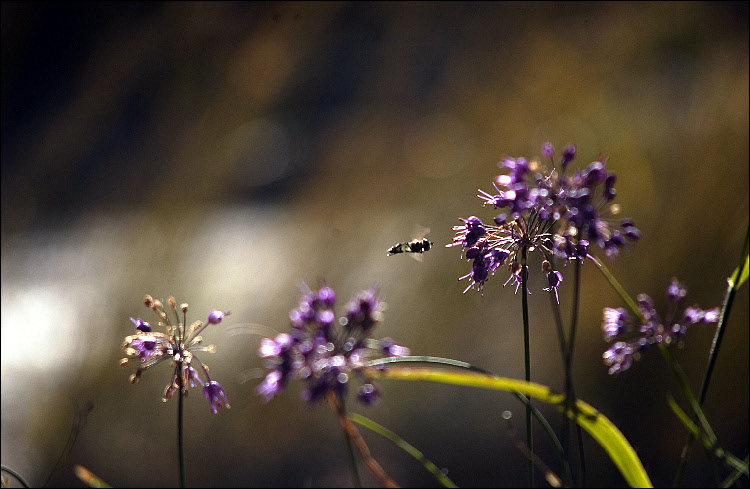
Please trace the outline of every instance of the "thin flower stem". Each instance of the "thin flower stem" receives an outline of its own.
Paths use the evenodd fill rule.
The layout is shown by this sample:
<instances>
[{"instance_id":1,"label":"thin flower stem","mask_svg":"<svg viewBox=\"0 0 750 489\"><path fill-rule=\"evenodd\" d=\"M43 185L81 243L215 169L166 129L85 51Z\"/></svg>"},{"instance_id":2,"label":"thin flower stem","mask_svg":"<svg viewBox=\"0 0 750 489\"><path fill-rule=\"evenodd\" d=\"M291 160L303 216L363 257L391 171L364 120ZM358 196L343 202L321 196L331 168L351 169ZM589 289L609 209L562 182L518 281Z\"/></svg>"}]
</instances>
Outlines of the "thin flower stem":
<instances>
[{"instance_id":1,"label":"thin flower stem","mask_svg":"<svg viewBox=\"0 0 750 489\"><path fill-rule=\"evenodd\" d=\"M675 374L683 394L691 408L694 416L700 420L702 428L711 439L717 443L715 435L703 413L700 404L692 392L686 375L672 355L670 350L663 344L659 342L658 346L662 355ZM714 459L710 456L709 461L715 478L718 477ZM718 480L715 482L718 484Z\"/></svg>"},{"instance_id":2,"label":"thin flower stem","mask_svg":"<svg viewBox=\"0 0 750 489\"><path fill-rule=\"evenodd\" d=\"M670 350L664 345L659 343L659 349L668 364L675 374L684 396L690 405L695 416L703 421L704 430L708 431L712 431L702 412L701 405L692 392L687 378L683 371L671 354ZM603 264L590 255L588 255L597 265L600 270L623 299L634 314L643 323L647 322L640 310L635 303ZM673 483L675 486L679 481L678 476L681 476L681 472L678 468L678 475ZM709 459L715 474L715 462L713 458ZM681 455L686 457L684 449Z\"/></svg>"},{"instance_id":3,"label":"thin flower stem","mask_svg":"<svg viewBox=\"0 0 750 489\"><path fill-rule=\"evenodd\" d=\"M746 232L746 236L738 267L728 286L724 303L717 328L710 351L708 365L703 379L698 402L702 405L704 401L718 352L723 336L726 324L733 302L737 285L747 263L746 258L748 251L750 236L750 227Z\"/></svg>"},{"instance_id":4,"label":"thin flower stem","mask_svg":"<svg viewBox=\"0 0 750 489\"><path fill-rule=\"evenodd\" d=\"M562 486L562 481L543 461L543 460L534 453L529 451L517 435L510 420L511 414L510 410L503 413L503 417L506 422L506 429L509 436L520 452L534 463L544 475L545 480L553 487L557 488Z\"/></svg>"},{"instance_id":5,"label":"thin flower stem","mask_svg":"<svg viewBox=\"0 0 750 489\"><path fill-rule=\"evenodd\" d=\"M183 438L183 423L184 399L182 381L182 370L183 366L181 361L180 363L179 368L179 374L177 375L178 389L178 452L180 481L180 487L185 489L185 468L184 461Z\"/></svg>"},{"instance_id":6,"label":"thin flower stem","mask_svg":"<svg viewBox=\"0 0 750 489\"><path fill-rule=\"evenodd\" d=\"M384 364L413 363L422 363L446 365L493 376L497 376L493 373L480 367L464 362L457 360L438 357L426 356L408 356L406 357L388 357L366 361L366 367L373 367ZM562 446L554 431L543 415L536 407L532 405L528 397L518 392L514 392L514 395L526 406L532 410L532 414L547 435L554 448L563 467L562 472L565 477L565 481L568 488L573 486L570 476L571 471Z\"/></svg>"},{"instance_id":7,"label":"thin flower stem","mask_svg":"<svg viewBox=\"0 0 750 489\"><path fill-rule=\"evenodd\" d=\"M569 374L568 370L569 362L568 358L569 352L562 322L559 304L554 295L549 293L550 302L557 330L560 345L560 349L563 360L563 366L565 370L566 380ZM562 421L561 433L562 445L561 450L563 450L561 462L563 461L561 473L566 482L566 486L573 486L571 476L569 464L567 459L569 448L569 418L564 417Z\"/></svg>"},{"instance_id":8,"label":"thin flower stem","mask_svg":"<svg viewBox=\"0 0 750 489\"><path fill-rule=\"evenodd\" d=\"M587 258L593 261L604 276L613 288L620 296L634 315L644 324L646 321L637 305L615 278L604 264L591 255L587 255Z\"/></svg>"},{"instance_id":9,"label":"thin flower stem","mask_svg":"<svg viewBox=\"0 0 750 489\"><path fill-rule=\"evenodd\" d=\"M347 440L347 444L350 448L352 444L355 446L363 462L373 476L379 483L385 487L394 488L400 487L389 477L378 463L372 456L367 445L356 427L348 416L345 409L342 398L329 390L326 393L326 399L337 415ZM356 464L354 464L353 479L356 473L355 487L361 487L358 473L356 471ZM354 459L353 450L349 450L352 461Z\"/></svg>"},{"instance_id":10,"label":"thin flower stem","mask_svg":"<svg viewBox=\"0 0 750 489\"><path fill-rule=\"evenodd\" d=\"M740 469L735 469L722 483L720 487L731 487L742 474L747 472ZM747 467L749 460L750 457L746 456L742 463Z\"/></svg>"},{"instance_id":11,"label":"thin flower stem","mask_svg":"<svg viewBox=\"0 0 750 489\"><path fill-rule=\"evenodd\" d=\"M93 408L93 401L88 401L76 411L75 417L72 428L65 446L53 469L50 473L47 479L43 485L43 487L47 487L61 469L63 465L63 461L67 458L81 430L85 424L89 413Z\"/></svg>"},{"instance_id":12,"label":"thin flower stem","mask_svg":"<svg viewBox=\"0 0 750 489\"><path fill-rule=\"evenodd\" d=\"M570 329L568 337L567 352L565 355L565 377L566 409L573 409L575 405L575 394L572 375L572 364L576 333L577 329L578 309L580 298L580 282L581 260L575 260L574 271L574 279L573 298ZM579 475L580 479L578 482L579 487L585 487L585 458L580 425L576 425L577 440L579 456Z\"/></svg>"},{"instance_id":13,"label":"thin flower stem","mask_svg":"<svg viewBox=\"0 0 750 489\"><path fill-rule=\"evenodd\" d=\"M356 423L367 428L376 433L389 440L420 462L436 479L443 487L452 488L457 488L458 486L432 462L425 457L423 453L408 443L396 434L379 424L363 416L354 413L350 413L349 418Z\"/></svg>"},{"instance_id":14,"label":"thin flower stem","mask_svg":"<svg viewBox=\"0 0 750 489\"><path fill-rule=\"evenodd\" d=\"M454 372L443 369L412 367L393 367L385 369L372 369L367 372L374 378L413 381L424 381L509 392L517 392L536 399L540 402L548 403L564 411L565 394L552 391L549 387L514 379L487 375L475 372ZM630 487L653 487L651 482L636 452L616 426L599 411L581 400L577 400L577 409L575 413L568 413L569 416L575 416L576 420L607 453Z\"/></svg>"},{"instance_id":15,"label":"thin flower stem","mask_svg":"<svg viewBox=\"0 0 750 489\"><path fill-rule=\"evenodd\" d=\"M352 444L352 440L346 430L346 427L342 424L343 431L347 452L347 458L352 480L353 487L358 488L362 487L357 465L356 458L354 454L354 448ZM339 417L340 422L341 420L340 416L346 415L346 410L343 399L337 398L335 403L331 403L331 399L335 396L329 393L329 401Z\"/></svg>"},{"instance_id":16,"label":"thin flower stem","mask_svg":"<svg viewBox=\"0 0 750 489\"><path fill-rule=\"evenodd\" d=\"M529 330L528 303L527 297L528 291L527 277L528 273L527 263L527 247L523 245L521 260L522 298L522 308L524 341L525 367L525 380L530 383L530 353ZM533 445L531 415L530 402L526 407L525 413L526 429L526 442L529 452L533 453ZM530 458L527 463L529 487L534 488L534 465Z\"/></svg>"},{"instance_id":17,"label":"thin flower stem","mask_svg":"<svg viewBox=\"0 0 750 489\"><path fill-rule=\"evenodd\" d=\"M698 403L702 407L706 396L712 373L724 333L727 320L731 309L738 284L747 263L746 257L747 257L750 238L750 226L748 228L740 257L740 262L728 284L724 302L710 352L706 371L704 375L698 399ZM682 477L695 438L693 433L689 433L681 454L680 462L673 483L673 487L677 487Z\"/></svg>"},{"instance_id":18,"label":"thin flower stem","mask_svg":"<svg viewBox=\"0 0 750 489\"><path fill-rule=\"evenodd\" d=\"M566 357L568 353L567 341L565 335L561 317L559 304L556 300L554 294L550 293L549 296L553 314L556 326L558 337L560 344L561 354L563 357L564 366L567 362Z\"/></svg>"}]
</instances>

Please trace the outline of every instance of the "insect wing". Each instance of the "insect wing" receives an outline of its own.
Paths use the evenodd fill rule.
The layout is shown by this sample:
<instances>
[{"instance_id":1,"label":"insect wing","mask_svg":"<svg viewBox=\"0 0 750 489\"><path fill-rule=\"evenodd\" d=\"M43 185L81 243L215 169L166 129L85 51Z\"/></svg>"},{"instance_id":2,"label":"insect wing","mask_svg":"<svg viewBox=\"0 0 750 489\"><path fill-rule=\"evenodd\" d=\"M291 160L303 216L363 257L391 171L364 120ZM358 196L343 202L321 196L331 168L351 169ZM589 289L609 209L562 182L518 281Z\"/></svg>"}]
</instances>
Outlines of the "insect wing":
<instances>
[{"instance_id":1,"label":"insect wing","mask_svg":"<svg viewBox=\"0 0 750 489\"><path fill-rule=\"evenodd\" d=\"M419 262L423 262L423 254L420 252L413 252L415 253L410 253L410 256Z\"/></svg>"}]
</instances>

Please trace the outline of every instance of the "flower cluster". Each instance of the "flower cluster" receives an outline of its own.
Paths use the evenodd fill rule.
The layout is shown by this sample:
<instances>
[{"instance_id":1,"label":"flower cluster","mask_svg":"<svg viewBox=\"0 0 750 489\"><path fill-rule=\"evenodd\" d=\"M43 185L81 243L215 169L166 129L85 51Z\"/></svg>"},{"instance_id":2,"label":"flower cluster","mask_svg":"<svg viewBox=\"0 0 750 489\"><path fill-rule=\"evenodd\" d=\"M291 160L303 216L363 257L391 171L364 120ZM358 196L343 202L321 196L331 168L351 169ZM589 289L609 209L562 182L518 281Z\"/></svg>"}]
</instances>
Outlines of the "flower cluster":
<instances>
[{"instance_id":1,"label":"flower cluster","mask_svg":"<svg viewBox=\"0 0 750 489\"><path fill-rule=\"evenodd\" d=\"M452 227L456 234L449 246L461 246L463 256L472 262L472 271L458 280L469 278L469 285L464 292L476 286L481 293L485 282L500 266L506 264L512 275L505 284L513 281L518 289L523 273L528 273L525 261L527 252L540 251L548 262L554 256L567 260L577 259L582 260L587 256L589 243L597 243L609 257L615 257L628 240L638 240L641 234L630 219L624 219L612 226L608 216L619 213L619 206L611 203L617 193L614 188L615 174L606 172L607 157L600 157L585 169L566 176L567 166L575 159L576 147L570 144L559 158L559 171L553 169L546 173L537 161L507 157L500 161L498 166L510 172L497 176L493 184L497 193L492 194L480 189L477 197L485 201L483 205L504 210L489 223L484 223L476 215L462 220L463 225ZM550 287L545 289L556 294L562 278L548 263L544 268ZM548 141L542 148L543 157L554 165L555 151Z\"/></svg>"},{"instance_id":2,"label":"flower cluster","mask_svg":"<svg viewBox=\"0 0 750 489\"><path fill-rule=\"evenodd\" d=\"M167 333L153 332L150 324L142 319L130 318L138 332L125 338L123 348L129 358L123 358L120 365L126 365L132 358L137 358L141 361L135 373L130 376L130 383L136 383L145 370L167 359L171 360L174 370L171 380L166 389L162 401L168 401L179 387L185 397L188 393L188 388L200 384L203 388L203 394L208 400L212 411L216 414L219 407L230 407L223 389L219 383L210 379L208 367L195 356L196 352L215 352L214 345L202 346L202 337L198 335L208 324L219 324L223 318L231 313L215 310L210 312L205 323L197 321L186 327L186 316L188 304L184 303L179 306L179 313L176 300L170 296L167 301L177 321L173 322L167 314L161 301L153 299L151 295L145 295L144 304L155 312L159 320L159 327L164 328ZM201 373L205 376L206 381L202 380Z\"/></svg>"},{"instance_id":3,"label":"flower cluster","mask_svg":"<svg viewBox=\"0 0 750 489\"><path fill-rule=\"evenodd\" d=\"M668 345L682 340L686 334L687 328L695 324L704 325L717 322L719 318L719 307L704 311L696 306L686 307L681 315L676 314L684 301L687 291L686 287L674 277L667 289L669 307L663 322L655 309L653 301L647 294L640 294L636 299L642 317L637 336L628 340L621 339L615 342L603 355L605 365L609 366L609 374L614 374L627 370L650 345L657 343ZM610 342L618 338L622 338L634 332L633 321L625 309L606 307L603 312L603 321L602 325L605 341Z\"/></svg>"},{"instance_id":4,"label":"flower cluster","mask_svg":"<svg viewBox=\"0 0 750 489\"><path fill-rule=\"evenodd\" d=\"M297 307L290 312L291 332L278 334L274 339L262 338L259 349L259 355L267 360L267 366L271 371L257 388L257 392L267 401L282 391L290 379L304 379L308 384L302 395L306 401L313 402L321 398L329 391L344 396L352 375L359 375L364 383L359 389L358 400L367 405L377 402L379 395L377 387L365 376L361 369L365 361L377 356L405 356L409 354L409 349L395 344L388 337L379 341L370 339L368 335L381 319L384 305L378 298L376 287L360 292L346 306L345 315L337 319L334 310L336 295L332 288L322 284L319 290L305 292Z\"/></svg>"}]
</instances>

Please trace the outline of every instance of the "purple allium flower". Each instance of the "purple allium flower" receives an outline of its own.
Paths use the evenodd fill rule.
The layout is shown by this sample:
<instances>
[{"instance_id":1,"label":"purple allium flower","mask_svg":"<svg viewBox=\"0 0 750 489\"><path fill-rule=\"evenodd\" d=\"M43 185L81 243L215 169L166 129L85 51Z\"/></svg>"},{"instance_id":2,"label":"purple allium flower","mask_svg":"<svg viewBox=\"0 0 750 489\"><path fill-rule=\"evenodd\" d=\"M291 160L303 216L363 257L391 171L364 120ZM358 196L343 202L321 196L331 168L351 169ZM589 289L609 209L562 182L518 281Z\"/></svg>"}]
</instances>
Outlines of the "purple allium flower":
<instances>
[{"instance_id":1,"label":"purple allium flower","mask_svg":"<svg viewBox=\"0 0 750 489\"><path fill-rule=\"evenodd\" d=\"M606 365L610 366L609 374L626 371L650 345L657 343L668 345L681 342L690 326L716 323L719 319L719 307L704 311L696 306L687 307L681 315L677 313L684 302L687 292L687 288L674 277L667 288L668 307L663 321L656 310L654 303L650 296L643 294L638 295L636 300L642 320L638 320L638 328L634 327L633 320L623 308L614 309L608 307L604 309L602 326L605 341L619 340L603 354L603 358ZM633 338L633 332L637 332Z\"/></svg>"},{"instance_id":2,"label":"purple allium flower","mask_svg":"<svg viewBox=\"0 0 750 489\"><path fill-rule=\"evenodd\" d=\"M329 391L342 396L347 392L350 379L355 376L364 380L365 384L358 394L358 399L366 405L374 403L380 397L377 389L367 377L362 369L368 359L386 356L407 356L410 349L396 344L389 337L377 342L367 336L383 317L384 303L377 297L377 286L356 294L344 308L345 312L337 321L334 309L337 294L329 287L324 285L317 291L306 291L297 307L290 312L291 333L280 333L275 339L265 338L260 341L259 355L267 360L266 366L271 370L256 390L266 402L282 391L290 379L303 379L307 384L302 397L310 403L320 399Z\"/></svg>"},{"instance_id":3,"label":"purple allium flower","mask_svg":"<svg viewBox=\"0 0 750 489\"><path fill-rule=\"evenodd\" d=\"M608 342L617 336L624 334L629 331L630 323L630 318L627 312L624 308L617 308L617 309L606 307L603 312L603 321L602 326L604 333L604 339Z\"/></svg>"},{"instance_id":4,"label":"purple allium flower","mask_svg":"<svg viewBox=\"0 0 750 489\"><path fill-rule=\"evenodd\" d=\"M551 142L548 141L543 144L542 149L542 154L546 160L552 160L554 157L554 148L551 143Z\"/></svg>"},{"instance_id":5,"label":"purple allium flower","mask_svg":"<svg viewBox=\"0 0 750 489\"><path fill-rule=\"evenodd\" d=\"M219 324L223 318L227 313L222 312L222 311L215 310L208 314L207 322L211 324Z\"/></svg>"},{"instance_id":6,"label":"purple allium flower","mask_svg":"<svg viewBox=\"0 0 750 489\"><path fill-rule=\"evenodd\" d=\"M379 344L379 348L385 353L387 357L399 357L408 356L410 352L409 348L399 345L395 344L391 338L387 337L380 340Z\"/></svg>"},{"instance_id":7,"label":"purple allium flower","mask_svg":"<svg viewBox=\"0 0 750 489\"><path fill-rule=\"evenodd\" d=\"M366 383L361 386L358 391L358 400L364 404L369 406L374 404L378 402L380 397L378 390L372 383Z\"/></svg>"},{"instance_id":8,"label":"purple allium flower","mask_svg":"<svg viewBox=\"0 0 750 489\"><path fill-rule=\"evenodd\" d=\"M630 219L622 219L614 228L609 217L620 213L620 205L610 204L616 194L614 187L616 175L606 172L607 157L600 157L585 169L575 173L568 178L562 177L556 179L556 189L562 205L561 214L561 227L568 230L568 238L572 237L576 239L598 244L610 258L614 258L629 240L634 241L640 239L640 232ZM569 259L566 250L558 248L558 252Z\"/></svg>"},{"instance_id":9,"label":"purple allium flower","mask_svg":"<svg viewBox=\"0 0 750 489\"><path fill-rule=\"evenodd\" d=\"M150 324L147 322L140 319L135 319L131 317L131 321L135 324L136 328L137 329L142 332L151 332L152 329Z\"/></svg>"},{"instance_id":10,"label":"purple allium flower","mask_svg":"<svg viewBox=\"0 0 750 489\"><path fill-rule=\"evenodd\" d=\"M188 304L184 303L178 307L175 298L169 297L167 302L174 314L175 322L168 316L161 301L153 299L151 295L145 295L144 304L155 312L159 320L158 326L165 328L166 333L152 332L150 324L140 319L130 318L136 327L137 333L126 337L122 346L128 357L121 359L121 365L125 365L135 357L141 361L135 373L130 376L130 383L136 383L144 371L162 361L170 359L174 367L171 380L166 389L162 400L166 403L182 385L182 395L186 396L190 387L201 385L205 396L209 399L211 410L216 413L218 407L230 407L223 390L217 382L211 380L208 371L208 367L195 356L195 352L215 352L214 345L202 346L202 337L198 335L208 324L219 324L223 318L231 313L214 310L209 314L205 323L198 320L187 327L186 318ZM206 379L205 383L201 377L201 371Z\"/></svg>"},{"instance_id":11,"label":"purple allium flower","mask_svg":"<svg viewBox=\"0 0 750 489\"><path fill-rule=\"evenodd\" d=\"M467 219L460 219L464 222L464 226L454 226L455 235L452 243L446 246L461 246L463 254L467 260L472 260L472 268L470 272L458 279L469 278L469 285L465 288L464 293L476 285L478 290L483 293L484 282L501 266L508 263L511 274L511 278L515 277L520 281L520 270L515 270L522 245L531 250L538 249L547 249L550 254L551 235L536 230L529 232L524 220L514 220L509 223L505 222L504 217L497 216L494 221L500 225L490 224L484 224L478 217L472 216Z\"/></svg>"},{"instance_id":12,"label":"purple allium flower","mask_svg":"<svg viewBox=\"0 0 750 489\"><path fill-rule=\"evenodd\" d=\"M627 242L640 239L640 232L629 219L623 219L616 226L611 223L609 217L619 213L619 206L611 204L616 194L615 188L616 176L606 171L607 158L601 157L582 170L566 177L565 170L576 154L575 145L568 145L560 157L560 171L552 170L545 172L539 162L519 158L505 157L497 165L508 172L496 177L493 183L496 193L479 190L477 196L484 201L483 205L503 210L493 218L495 224L485 224L478 217L460 218L464 225L452 227L456 233L452 242L446 246L461 246L461 256L473 261L471 271L459 279L469 278L469 285L464 291L476 287L482 294L484 284L500 265L507 263L512 276L506 283L514 281L517 289L521 279L522 251L539 251L547 261L556 256L564 260L585 260L590 242L599 245L609 257L614 258ZM559 272L547 271L548 285L546 290L556 295L562 276ZM555 151L551 143L545 142L541 151L545 160L554 164Z\"/></svg>"},{"instance_id":13,"label":"purple allium flower","mask_svg":"<svg viewBox=\"0 0 750 489\"><path fill-rule=\"evenodd\" d=\"M229 408L230 406L223 389L219 383L215 381L211 381L206 383L203 389L203 394L209 401L211 409L216 414L219 407L225 407Z\"/></svg>"},{"instance_id":14,"label":"purple allium flower","mask_svg":"<svg viewBox=\"0 0 750 489\"><path fill-rule=\"evenodd\" d=\"M576 148L574 144L569 144L564 151L562 156L560 165L564 174L565 168L566 170L567 165L575 159L576 152Z\"/></svg>"},{"instance_id":15,"label":"purple allium flower","mask_svg":"<svg viewBox=\"0 0 750 489\"><path fill-rule=\"evenodd\" d=\"M624 342L617 342L610 348L604 352L603 357L605 365L609 366L609 374L612 375L628 369L632 365L633 359L633 346Z\"/></svg>"},{"instance_id":16,"label":"purple allium flower","mask_svg":"<svg viewBox=\"0 0 750 489\"><path fill-rule=\"evenodd\" d=\"M261 384L259 384L256 390L264 399L267 402L283 389L283 385L282 382L285 378L280 370L277 369L272 371L266 376Z\"/></svg>"}]
</instances>

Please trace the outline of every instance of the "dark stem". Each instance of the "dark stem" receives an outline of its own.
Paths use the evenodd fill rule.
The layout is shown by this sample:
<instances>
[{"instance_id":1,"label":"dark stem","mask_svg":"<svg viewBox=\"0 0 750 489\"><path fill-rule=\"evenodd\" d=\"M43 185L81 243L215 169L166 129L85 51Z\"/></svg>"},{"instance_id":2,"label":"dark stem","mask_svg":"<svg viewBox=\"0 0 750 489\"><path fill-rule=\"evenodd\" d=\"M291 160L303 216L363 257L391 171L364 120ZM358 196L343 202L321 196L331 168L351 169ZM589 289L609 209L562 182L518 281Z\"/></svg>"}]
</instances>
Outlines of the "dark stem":
<instances>
[{"instance_id":1,"label":"dark stem","mask_svg":"<svg viewBox=\"0 0 750 489\"><path fill-rule=\"evenodd\" d=\"M527 249L524 245L521 250L522 251L521 262L522 302L522 311L524 339L525 367L525 380L530 383L530 353L529 330L528 303L527 296L528 292L527 275ZM533 453L532 429L530 401L525 410L526 432L526 442L529 452ZM529 487L534 488L534 466L532 460L529 458L527 466Z\"/></svg>"},{"instance_id":2,"label":"dark stem","mask_svg":"<svg viewBox=\"0 0 750 489\"><path fill-rule=\"evenodd\" d=\"M89 401L76 411L74 422L72 428L65 446L53 469L42 487L47 487L56 475L61 470L63 462L71 451L79 433L85 424L89 413L93 408L93 401Z\"/></svg>"},{"instance_id":3,"label":"dark stem","mask_svg":"<svg viewBox=\"0 0 750 489\"><path fill-rule=\"evenodd\" d=\"M740 257L740 261L734 275L729 283L725 294L725 298L709 355L707 367L702 383L698 399L698 403L702 407L706 396L712 373L725 330L725 326L732 306L738 282L744 271L750 238L750 228L748 228ZM682 477L695 438L692 433L689 433L681 454L680 462L673 483L673 487L677 487Z\"/></svg>"},{"instance_id":4,"label":"dark stem","mask_svg":"<svg viewBox=\"0 0 750 489\"><path fill-rule=\"evenodd\" d=\"M746 236L739 264L735 274L732 278L732 283L728 286L724 303L717 328L710 351L707 369L705 373L700 392L699 399L699 403L702 405L704 401L714 366L725 330L725 326L734 300L737 284L744 271L749 244L750 232L746 232Z\"/></svg>"},{"instance_id":5,"label":"dark stem","mask_svg":"<svg viewBox=\"0 0 750 489\"><path fill-rule=\"evenodd\" d=\"M580 284L581 264L581 260L575 260L574 271L574 278L573 297L570 329L568 337L567 350L565 357L565 381L566 403L566 410L571 410L575 408L575 394L572 375L572 365L577 327L578 309L580 298ZM576 430L579 455L579 487L585 487L585 466L584 451L580 424L576 424ZM567 425L569 418L566 418Z\"/></svg>"},{"instance_id":6,"label":"dark stem","mask_svg":"<svg viewBox=\"0 0 750 489\"><path fill-rule=\"evenodd\" d=\"M385 472L375 459L372 456L366 443L356 427L346 413L345 407L343 403L343 397L335 394L330 390L326 392L326 399L337 415L347 440L347 446L349 450L350 461L350 465L353 469L353 482L356 487L362 487L356 467L356 461L352 447L356 448L365 466L376 480L384 487L395 488L399 487Z\"/></svg>"},{"instance_id":7,"label":"dark stem","mask_svg":"<svg viewBox=\"0 0 750 489\"><path fill-rule=\"evenodd\" d=\"M183 407L184 399L182 380L182 371L183 365L180 361L177 378L178 386L178 424L177 428L178 432L178 452L180 481L180 487L185 489L185 470L184 461L183 438Z\"/></svg>"},{"instance_id":8,"label":"dark stem","mask_svg":"<svg viewBox=\"0 0 750 489\"><path fill-rule=\"evenodd\" d=\"M396 363L420 363L437 364L466 369L475 372L486 374L492 376L497 376L492 372L468 363L456 360L437 357L425 356L409 356L405 357L388 357L370 360L365 363L369 368L378 365ZM543 429L554 447L562 466L561 472L565 475L565 485L570 488L574 485L570 479L571 471L562 446L552 428L539 410L531 404L527 397L519 393L515 393L515 396L528 407L532 410L532 415Z\"/></svg>"},{"instance_id":9,"label":"dark stem","mask_svg":"<svg viewBox=\"0 0 750 489\"><path fill-rule=\"evenodd\" d=\"M360 477L358 471L357 463L351 438L347 432L345 427L341 426L344 428L343 432L345 439L348 463L351 475L353 488L362 488ZM346 409L343 400L340 396L336 396L338 402L335 407L337 416L339 416L339 420L341 420L341 416L346 416Z\"/></svg>"},{"instance_id":10,"label":"dark stem","mask_svg":"<svg viewBox=\"0 0 750 489\"><path fill-rule=\"evenodd\" d=\"M559 304L556 300L554 294L550 293L549 296L558 336L560 344L560 348L567 386L567 380L570 373L569 368L570 363L568 358L569 352L562 322ZM561 434L561 445L563 452L561 472L568 486L573 486L569 470L570 468L567 460L569 451L570 429L569 424L570 420L565 414L562 419ZM569 408L568 404L565 408Z\"/></svg>"}]
</instances>

